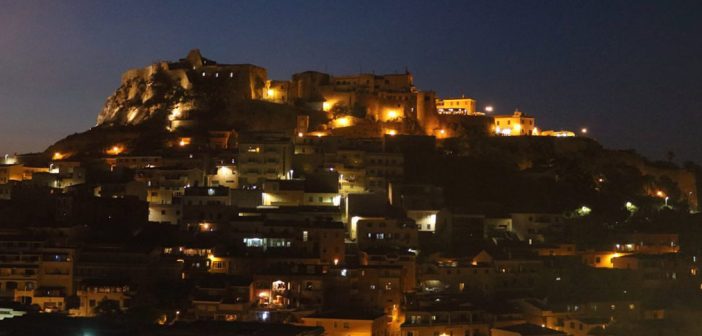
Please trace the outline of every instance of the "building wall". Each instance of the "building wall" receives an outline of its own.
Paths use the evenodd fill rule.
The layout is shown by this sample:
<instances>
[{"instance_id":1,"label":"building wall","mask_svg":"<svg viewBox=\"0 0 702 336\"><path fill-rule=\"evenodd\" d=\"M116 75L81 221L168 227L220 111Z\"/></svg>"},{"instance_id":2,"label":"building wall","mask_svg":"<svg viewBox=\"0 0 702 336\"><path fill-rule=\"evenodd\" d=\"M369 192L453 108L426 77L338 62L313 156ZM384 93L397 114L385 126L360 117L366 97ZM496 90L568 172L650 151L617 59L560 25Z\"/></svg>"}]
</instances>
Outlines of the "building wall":
<instances>
[{"instance_id":1,"label":"building wall","mask_svg":"<svg viewBox=\"0 0 702 336\"><path fill-rule=\"evenodd\" d=\"M512 223L512 231L522 240L544 241L544 237L543 234L548 230L555 230L564 225L564 219L561 214L543 213L511 213Z\"/></svg>"},{"instance_id":2,"label":"building wall","mask_svg":"<svg viewBox=\"0 0 702 336\"><path fill-rule=\"evenodd\" d=\"M38 282L39 286L54 287L60 287L65 289L66 293L70 294L74 293L74 272L75 250L64 248L42 248L42 260L40 264Z\"/></svg>"},{"instance_id":3,"label":"building wall","mask_svg":"<svg viewBox=\"0 0 702 336\"><path fill-rule=\"evenodd\" d=\"M279 103L287 103L292 102L290 98L291 82L287 81L267 80L263 93L263 99L269 101Z\"/></svg>"},{"instance_id":4,"label":"building wall","mask_svg":"<svg viewBox=\"0 0 702 336\"><path fill-rule=\"evenodd\" d=\"M171 204L149 203L149 214L148 220L151 222L175 224L179 224L182 218L182 208L181 204Z\"/></svg>"},{"instance_id":5,"label":"building wall","mask_svg":"<svg viewBox=\"0 0 702 336\"><path fill-rule=\"evenodd\" d=\"M516 136L525 135L535 135L534 130L536 127L534 118L525 115L518 111L517 111L512 115L496 115L493 117L495 122L495 130L498 135Z\"/></svg>"},{"instance_id":6,"label":"building wall","mask_svg":"<svg viewBox=\"0 0 702 336\"><path fill-rule=\"evenodd\" d=\"M418 231L416 225L412 222L396 220L397 219L359 219L356 224L357 242L360 249L371 247L395 247L416 248L418 244Z\"/></svg>"},{"instance_id":7,"label":"building wall","mask_svg":"<svg viewBox=\"0 0 702 336\"><path fill-rule=\"evenodd\" d=\"M260 188L265 180L285 179L289 176L292 165L293 148L291 143L287 142L242 142L239 147L239 185L246 187L250 187L255 186Z\"/></svg>"},{"instance_id":8,"label":"building wall","mask_svg":"<svg viewBox=\"0 0 702 336\"><path fill-rule=\"evenodd\" d=\"M476 100L469 98L446 98L444 99L436 99L436 107L439 114L450 114L471 115L476 112Z\"/></svg>"},{"instance_id":9,"label":"building wall","mask_svg":"<svg viewBox=\"0 0 702 336\"><path fill-rule=\"evenodd\" d=\"M96 309L101 302L105 300L115 301L118 305L119 309L124 310L128 309L131 297L127 294L128 288L126 287L92 287L76 291L80 302L78 309L71 309L70 312L72 316L83 317L91 317L96 315Z\"/></svg>"},{"instance_id":10,"label":"building wall","mask_svg":"<svg viewBox=\"0 0 702 336\"><path fill-rule=\"evenodd\" d=\"M337 318L325 318L303 317L302 320L302 324L306 326L319 326L323 327L327 336L366 336L370 335L377 336L387 336L389 331L384 316L383 317L375 320L357 320Z\"/></svg>"}]
</instances>

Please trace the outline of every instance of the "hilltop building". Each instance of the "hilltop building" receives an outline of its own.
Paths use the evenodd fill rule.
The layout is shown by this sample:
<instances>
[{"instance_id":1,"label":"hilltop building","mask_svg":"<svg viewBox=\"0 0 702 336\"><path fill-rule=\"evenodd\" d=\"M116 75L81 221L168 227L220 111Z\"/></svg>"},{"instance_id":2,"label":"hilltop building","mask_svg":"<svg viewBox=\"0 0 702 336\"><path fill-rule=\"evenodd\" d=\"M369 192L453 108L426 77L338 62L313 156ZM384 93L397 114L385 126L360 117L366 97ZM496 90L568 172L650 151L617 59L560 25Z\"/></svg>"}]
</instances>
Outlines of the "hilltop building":
<instances>
[{"instance_id":1,"label":"hilltop building","mask_svg":"<svg viewBox=\"0 0 702 336\"><path fill-rule=\"evenodd\" d=\"M497 115L493 117L495 122L495 133L498 135L510 136L529 135L537 135L534 117L527 115L516 109L512 115Z\"/></svg>"}]
</instances>

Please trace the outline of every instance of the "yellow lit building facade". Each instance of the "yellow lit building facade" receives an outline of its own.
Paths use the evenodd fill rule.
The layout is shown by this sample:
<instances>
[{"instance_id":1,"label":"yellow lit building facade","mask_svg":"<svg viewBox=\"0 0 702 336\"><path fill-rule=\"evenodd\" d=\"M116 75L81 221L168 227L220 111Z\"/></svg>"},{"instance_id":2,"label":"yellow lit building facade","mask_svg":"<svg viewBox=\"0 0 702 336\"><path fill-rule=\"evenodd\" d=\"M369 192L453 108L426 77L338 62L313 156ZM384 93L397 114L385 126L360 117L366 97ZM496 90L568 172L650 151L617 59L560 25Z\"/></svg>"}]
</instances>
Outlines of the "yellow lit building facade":
<instances>
[{"instance_id":1,"label":"yellow lit building facade","mask_svg":"<svg viewBox=\"0 0 702 336\"><path fill-rule=\"evenodd\" d=\"M26 166L22 164L0 164L0 184L5 184L11 181L16 181L31 180L34 173L44 173L49 172L49 168L45 167L32 167Z\"/></svg>"},{"instance_id":2,"label":"yellow lit building facade","mask_svg":"<svg viewBox=\"0 0 702 336\"><path fill-rule=\"evenodd\" d=\"M436 99L436 108L438 114L457 115L476 115L476 100L469 98L462 97L460 98L456 98Z\"/></svg>"},{"instance_id":3,"label":"yellow lit building facade","mask_svg":"<svg viewBox=\"0 0 702 336\"><path fill-rule=\"evenodd\" d=\"M279 103L288 103L289 99L290 81L267 80L263 93L263 99L269 101Z\"/></svg>"},{"instance_id":4,"label":"yellow lit building facade","mask_svg":"<svg viewBox=\"0 0 702 336\"><path fill-rule=\"evenodd\" d=\"M347 314L339 313L331 313L327 314L316 314L301 318L304 326L319 326L324 327L325 335L332 336L389 335L387 319L386 315L382 314L367 314L359 313L355 314L351 313Z\"/></svg>"},{"instance_id":5,"label":"yellow lit building facade","mask_svg":"<svg viewBox=\"0 0 702 336\"><path fill-rule=\"evenodd\" d=\"M495 132L497 135L510 136L517 136L536 135L535 118L527 115L515 109L515 112L511 115L498 115L494 116L495 126Z\"/></svg>"}]
</instances>

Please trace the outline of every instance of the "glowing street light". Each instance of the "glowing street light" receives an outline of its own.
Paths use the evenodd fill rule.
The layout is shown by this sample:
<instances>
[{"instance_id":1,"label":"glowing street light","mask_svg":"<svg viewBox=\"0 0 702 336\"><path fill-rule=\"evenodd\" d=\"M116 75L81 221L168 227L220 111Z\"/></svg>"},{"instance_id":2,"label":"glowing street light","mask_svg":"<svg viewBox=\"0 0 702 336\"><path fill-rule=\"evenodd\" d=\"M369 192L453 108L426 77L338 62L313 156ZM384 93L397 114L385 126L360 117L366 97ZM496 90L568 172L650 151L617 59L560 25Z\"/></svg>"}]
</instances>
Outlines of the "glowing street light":
<instances>
[{"instance_id":1,"label":"glowing street light","mask_svg":"<svg viewBox=\"0 0 702 336\"><path fill-rule=\"evenodd\" d=\"M489 105L484 108L486 110L484 111L490 113L493 112L493 106Z\"/></svg>"},{"instance_id":2,"label":"glowing street light","mask_svg":"<svg viewBox=\"0 0 702 336\"><path fill-rule=\"evenodd\" d=\"M336 119L336 123L338 127L345 127L350 125L350 119L347 117L344 117Z\"/></svg>"},{"instance_id":3,"label":"glowing street light","mask_svg":"<svg viewBox=\"0 0 702 336\"><path fill-rule=\"evenodd\" d=\"M586 216L590 214L592 210L588 207L584 205L575 211L580 216Z\"/></svg>"},{"instance_id":4,"label":"glowing street light","mask_svg":"<svg viewBox=\"0 0 702 336\"><path fill-rule=\"evenodd\" d=\"M625 203L625 207L627 210L628 211L633 214L635 212L638 210L638 207L631 202L629 201Z\"/></svg>"},{"instance_id":5,"label":"glowing street light","mask_svg":"<svg viewBox=\"0 0 702 336\"><path fill-rule=\"evenodd\" d=\"M588 133L588 129L586 128L582 128L581 131L582 134L586 134Z\"/></svg>"},{"instance_id":6,"label":"glowing street light","mask_svg":"<svg viewBox=\"0 0 702 336\"><path fill-rule=\"evenodd\" d=\"M124 150L125 149L121 146L116 145L106 150L106 152L107 154L112 155L117 155L121 154Z\"/></svg>"}]
</instances>

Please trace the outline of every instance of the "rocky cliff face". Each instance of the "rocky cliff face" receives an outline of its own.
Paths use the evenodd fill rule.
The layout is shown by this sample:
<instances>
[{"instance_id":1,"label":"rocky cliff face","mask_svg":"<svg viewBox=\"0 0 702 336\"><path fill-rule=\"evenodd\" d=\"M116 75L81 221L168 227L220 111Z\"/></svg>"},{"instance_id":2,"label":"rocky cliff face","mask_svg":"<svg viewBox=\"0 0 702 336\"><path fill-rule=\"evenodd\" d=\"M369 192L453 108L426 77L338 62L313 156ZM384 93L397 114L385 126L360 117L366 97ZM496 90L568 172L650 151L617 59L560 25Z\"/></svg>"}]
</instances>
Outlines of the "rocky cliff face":
<instances>
[{"instance_id":1,"label":"rocky cliff face","mask_svg":"<svg viewBox=\"0 0 702 336\"><path fill-rule=\"evenodd\" d=\"M175 62L160 62L141 69L130 70L123 75L120 87L107 100L97 119L97 126L139 125L149 121L171 130L183 127L206 126L213 120L228 119L239 114L245 114L251 111L241 109L242 105L262 98L262 94L267 78L266 69L250 64L220 64L201 56L199 50L194 49L186 57Z\"/></svg>"},{"instance_id":2,"label":"rocky cliff face","mask_svg":"<svg viewBox=\"0 0 702 336\"><path fill-rule=\"evenodd\" d=\"M167 63L160 63L141 69L130 70L123 75L120 87L108 98L103 109L98 116L96 125L137 125L153 118L165 118L173 114L181 114L183 106L194 106L194 98L190 91L192 86L184 70L169 70Z\"/></svg>"}]
</instances>

